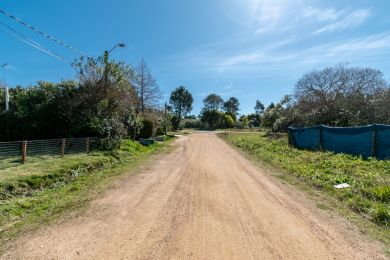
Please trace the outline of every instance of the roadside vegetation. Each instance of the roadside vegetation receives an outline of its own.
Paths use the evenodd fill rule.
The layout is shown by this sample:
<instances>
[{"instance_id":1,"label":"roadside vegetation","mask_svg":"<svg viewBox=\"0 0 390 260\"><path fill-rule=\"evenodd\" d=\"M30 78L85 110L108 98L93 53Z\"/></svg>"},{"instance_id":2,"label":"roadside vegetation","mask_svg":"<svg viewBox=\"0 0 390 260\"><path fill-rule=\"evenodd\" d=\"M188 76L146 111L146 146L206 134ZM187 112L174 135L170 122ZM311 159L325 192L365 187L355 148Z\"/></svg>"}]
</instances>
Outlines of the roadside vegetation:
<instances>
[{"instance_id":1,"label":"roadside vegetation","mask_svg":"<svg viewBox=\"0 0 390 260\"><path fill-rule=\"evenodd\" d=\"M245 114L240 114L240 101L235 97L230 97L226 100L216 93L211 93L203 99L203 107L199 115L185 115L184 119L180 125L174 124L175 129L188 128L193 128L210 130L221 129L247 129L261 126L269 129L273 132L286 132L288 127L306 127L318 125L324 125L338 127L344 127L359 126L371 124L390 124L390 88L381 71L370 68L354 67L342 64L331 67L320 70L314 70L305 74L297 81L294 91L291 95L286 95L278 102L266 106L259 100L255 100L253 113Z\"/></svg>"},{"instance_id":2,"label":"roadside vegetation","mask_svg":"<svg viewBox=\"0 0 390 260\"><path fill-rule=\"evenodd\" d=\"M10 239L12 239L24 231L33 229L44 223L52 221L65 212L70 212L80 208L87 202L110 185L114 179L123 176L128 176L129 170L145 161L152 153L166 149L168 145L157 143L147 146L143 146L137 142L129 140L123 140L118 150L108 152L106 151L96 152L89 154L73 155L55 159L38 161L5 169L0 171L0 226L1 248ZM171 137L166 137L168 141Z\"/></svg>"},{"instance_id":3,"label":"roadside vegetation","mask_svg":"<svg viewBox=\"0 0 390 260\"><path fill-rule=\"evenodd\" d=\"M359 214L363 217L375 223L390 235L390 161L380 161L373 159L364 160L359 157L342 154L334 154L330 152L315 152L295 149L288 146L287 134L269 134L265 131L254 133L238 133L228 132L219 135L225 140L258 159L266 163L284 170L288 175L292 175L296 177L302 182L314 189L322 191L338 199L351 210ZM334 185L347 182L352 187L343 189L335 189Z\"/></svg>"}]
</instances>

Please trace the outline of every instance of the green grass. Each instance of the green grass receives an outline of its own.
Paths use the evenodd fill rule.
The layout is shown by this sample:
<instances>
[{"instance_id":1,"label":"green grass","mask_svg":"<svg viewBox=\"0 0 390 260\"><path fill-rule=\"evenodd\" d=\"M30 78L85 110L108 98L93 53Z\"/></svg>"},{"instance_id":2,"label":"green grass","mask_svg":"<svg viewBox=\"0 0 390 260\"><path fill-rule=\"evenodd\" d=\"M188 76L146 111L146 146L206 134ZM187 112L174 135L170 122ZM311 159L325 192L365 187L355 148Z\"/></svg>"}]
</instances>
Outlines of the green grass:
<instances>
[{"instance_id":1,"label":"green grass","mask_svg":"<svg viewBox=\"0 0 390 260\"><path fill-rule=\"evenodd\" d=\"M330 152L315 152L295 149L288 146L287 135L268 135L264 132L252 133L239 133L227 132L219 135L224 139L249 154L253 158L255 159L282 170L282 176L277 176L284 180L288 179L292 176L307 188L313 190L322 192L327 197L335 198L350 211L354 212L365 219L363 225L369 220L381 234L386 242L390 242L390 161L379 161L375 159L364 160L359 157L342 154L334 154ZM351 184L351 188L336 190L334 187L335 184L345 183ZM319 208L326 208L322 204Z\"/></svg>"},{"instance_id":2,"label":"green grass","mask_svg":"<svg viewBox=\"0 0 390 260\"><path fill-rule=\"evenodd\" d=\"M45 160L9 168L5 170L0 170L0 192L1 196L0 205L0 251L4 250L8 241L13 239L23 232L35 229L41 225L52 221L58 218L65 212L73 212L79 209L100 192L109 187L113 180L128 175L130 170L148 159L152 153L167 149L168 145L157 143L146 148L138 143L127 140L122 143L120 150L113 153L95 152L97 153L67 156L63 158Z\"/></svg>"}]
</instances>

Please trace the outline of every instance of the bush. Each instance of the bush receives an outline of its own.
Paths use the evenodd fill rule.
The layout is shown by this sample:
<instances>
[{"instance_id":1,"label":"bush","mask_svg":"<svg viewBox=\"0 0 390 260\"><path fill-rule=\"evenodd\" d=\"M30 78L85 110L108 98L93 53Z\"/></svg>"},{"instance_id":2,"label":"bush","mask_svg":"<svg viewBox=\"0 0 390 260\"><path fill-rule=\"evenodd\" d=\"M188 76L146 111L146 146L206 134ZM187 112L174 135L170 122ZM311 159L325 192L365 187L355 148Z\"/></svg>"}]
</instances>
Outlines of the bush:
<instances>
[{"instance_id":1,"label":"bush","mask_svg":"<svg viewBox=\"0 0 390 260\"><path fill-rule=\"evenodd\" d=\"M174 130L181 130L185 127L184 126L182 119L180 123L179 121L179 118L178 117L174 115L171 120L171 123Z\"/></svg>"},{"instance_id":2,"label":"bush","mask_svg":"<svg viewBox=\"0 0 390 260\"><path fill-rule=\"evenodd\" d=\"M110 119L103 119L97 126L99 133L103 138L101 142L101 145L103 149L108 150L113 150L119 148L120 145L122 141L123 136L125 136L126 132L126 130L124 124L117 119L113 118L108 118Z\"/></svg>"},{"instance_id":3,"label":"bush","mask_svg":"<svg viewBox=\"0 0 390 260\"><path fill-rule=\"evenodd\" d=\"M378 187L373 190L373 192L375 199L384 202L390 202L390 186L381 186L383 187Z\"/></svg>"},{"instance_id":4,"label":"bush","mask_svg":"<svg viewBox=\"0 0 390 260\"><path fill-rule=\"evenodd\" d=\"M208 128L211 129L215 129L223 127L224 123L224 114L221 112L217 110L204 110L203 112L202 110L201 119L202 123Z\"/></svg>"},{"instance_id":5,"label":"bush","mask_svg":"<svg viewBox=\"0 0 390 260\"><path fill-rule=\"evenodd\" d=\"M239 123L240 128L247 128L249 125L249 121L248 117L243 115L243 117L242 115L239 119L240 125Z\"/></svg>"},{"instance_id":6,"label":"bush","mask_svg":"<svg viewBox=\"0 0 390 260\"><path fill-rule=\"evenodd\" d=\"M379 204L380 205L377 205L372 214L373 221L379 224L388 225L389 225L390 221L390 213L387 207L383 205Z\"/></svg>"},{"instance_id":7,"label":"bush","mask_svg":"<svg viewBox=\"0 0 390 260\"><path fill-rule=\"evenodd\" d=\"M230 115L225 114L224 116L225 126L227 128L234 128L235 124L234 120L233 119Z\"/></svg>"},{"instance_id":8,"label":"bush","mask_svg":"<svg viewBox=\"0 0 390 260\"><path fill-rule=\"evenodd\" d=\"M276 119L275 123L273 125L272 130L276 132L286 132L289 125L289 121L288 118L284 117L279 117L281 118Z\"/></svg>"},{"instance_id":9,"label":"bush","mask_svg":"<svg viewBox=\"0 0 390 260\"><path fill-rule=\"evenodd\" d=\"M143 123L143 126L140 132L139 137L142 138L149 138L153 136L154 132L154 122L150 120L146 119L144 119L142 123Z\"/></svg>"},{"instance_id":10,"label":"bush","mask_svg":"<svg viewBox=\"0 0 390 260\"><path fill-rule=\"evenodd\" d=\"M234 124L237 120L237 118L236 114L235 114L231 112L225 112L225 115L229 115L233 120Z\"/></svg>"},{"instance_id":11,"label":"bush","mask_svg":"<svg viewBox=\"0 0 390 260\"><path fill-rule=\"evenodd\" d=\"M258 114L250 114L246 117L248 117L249 123L249 127L260 127L261 123L261 116Z\"/></svg>"},{"instance_id":12,"label":"bush","mask_svg":"<svg viewBox=\"0 0 390 260\"><path fill-rule=\"evenodd\" d=\"M184 128L193 128L197 129L202 128L202 122L200 120L196 119L184 119Z\"/></svg>"}]
</instances>

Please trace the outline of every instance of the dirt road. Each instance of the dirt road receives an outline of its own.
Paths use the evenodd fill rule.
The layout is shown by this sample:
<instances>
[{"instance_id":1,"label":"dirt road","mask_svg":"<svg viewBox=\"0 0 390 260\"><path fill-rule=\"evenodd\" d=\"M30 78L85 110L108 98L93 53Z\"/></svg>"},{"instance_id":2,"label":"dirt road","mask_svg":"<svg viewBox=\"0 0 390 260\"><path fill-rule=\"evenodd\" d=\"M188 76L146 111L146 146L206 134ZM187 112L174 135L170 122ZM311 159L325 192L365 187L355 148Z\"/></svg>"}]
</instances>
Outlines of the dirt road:
<instances>
[{"instance_id":1,"label":"dirt road","mask_svg":"<svg viewBox=\"0 0 390 260\"><path fill-rule=\"evenodd\" d=\"M143 168L139 174L128 178L116 188L108 191L98 199L92 202L85 214L42 230L20 239L13 248L2 258L21 259L194 259L369 259L382 258L377 247L364 241L353 231L346 230L347 224L338 224L337 216L330 221L297 192L273 179L212 133L194 133L177 141L175 150L159 159L154 164Z\"/></svg>"}]
</instances>

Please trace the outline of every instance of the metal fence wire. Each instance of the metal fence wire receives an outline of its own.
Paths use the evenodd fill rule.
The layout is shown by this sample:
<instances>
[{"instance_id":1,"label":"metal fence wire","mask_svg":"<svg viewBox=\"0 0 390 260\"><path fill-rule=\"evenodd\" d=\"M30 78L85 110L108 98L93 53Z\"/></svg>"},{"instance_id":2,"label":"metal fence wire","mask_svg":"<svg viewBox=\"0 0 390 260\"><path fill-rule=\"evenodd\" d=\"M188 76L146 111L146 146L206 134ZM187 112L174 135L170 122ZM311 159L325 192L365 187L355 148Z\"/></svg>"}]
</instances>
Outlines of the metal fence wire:
<instances>
[{"instance_id":1,"label":"metal fence wire","mask_svg":"<svg viewBox=\"0 0 390 260\"><path fill-rule=\"evenodd\" d=\"M23 163L25 162L27 157L52 156L64 156L70 154L87 153L93 150L98 149L99 145L99 139L87 137L88 138L75 138L59 139L37 140L24 141L6 142L0 142L0 160L8 159L12 159L19 160Z\"/></svg>"},{"instance_id":2,"label":"metal fence wire","mask_svg":"<svg viewBox=\"0 0 390 260\"><path fill-rule=\"evenodd\" d=\"M18 141L14 142L0 142L0 160L14 157L21 157L21 146L22 142L21 141Z\"/></svg>"}]
</instances>

